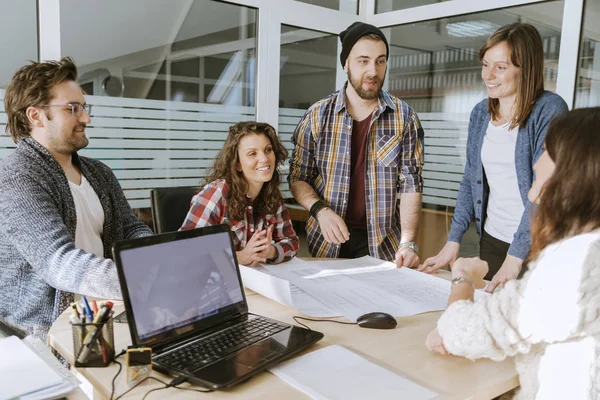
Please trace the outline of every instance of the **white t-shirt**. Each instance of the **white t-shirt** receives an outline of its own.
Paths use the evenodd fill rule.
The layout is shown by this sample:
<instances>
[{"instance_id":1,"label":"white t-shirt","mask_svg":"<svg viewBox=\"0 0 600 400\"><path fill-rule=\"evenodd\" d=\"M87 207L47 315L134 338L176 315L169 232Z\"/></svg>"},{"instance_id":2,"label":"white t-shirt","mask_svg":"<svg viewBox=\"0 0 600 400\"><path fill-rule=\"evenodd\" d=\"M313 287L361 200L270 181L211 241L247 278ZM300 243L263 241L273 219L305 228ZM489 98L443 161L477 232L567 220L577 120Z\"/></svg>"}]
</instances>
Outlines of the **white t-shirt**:
<instances>
[{"instance_id":1,"label":"white t-shirt","mask_svg":"<svg viewBox=\"0 0 600 400\"><path fill-rule=\"evenodd\" d=\"M488 200L486 221L483 229L492 236L507 243L511 243L519 225L524 209L524 205L519 191L515 163L515 150L518 128L509 131L509 124L495 126L490 122L487 129L481 152L482 161L490 189L489 199Z\"/></svg>"},{"instance_id":2,"label":"white t-shirt","mask_svg":"<svg viewBox=\"0 0 600 400\"><path fill-rule=\"evenodd\" d=\"M69 181L69 184L76 208L77 220L75 239L75 243L76 247L100 257L104 257L104 251L102 239L104 219L104 212L98 197L96 193L84 176L82 175L81 185L77 185Z\"/></svg>"}]
</instances>

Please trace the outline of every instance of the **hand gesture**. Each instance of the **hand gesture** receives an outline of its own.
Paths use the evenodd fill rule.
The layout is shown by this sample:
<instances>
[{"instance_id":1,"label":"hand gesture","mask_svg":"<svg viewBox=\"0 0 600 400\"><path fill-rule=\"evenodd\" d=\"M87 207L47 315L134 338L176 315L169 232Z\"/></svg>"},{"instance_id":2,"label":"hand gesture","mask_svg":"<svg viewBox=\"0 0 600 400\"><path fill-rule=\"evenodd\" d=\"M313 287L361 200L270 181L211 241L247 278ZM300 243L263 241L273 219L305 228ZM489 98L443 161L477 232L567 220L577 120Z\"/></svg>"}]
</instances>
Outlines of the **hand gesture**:
<instances>
[{"instance_id":1,"label":"hand gesture","mask_svg":"<svg viewBox=\"0 0 600 400\"><path fill-rule=\"evenodd\" d=\"M453 278L462 277L468 279L476 289L485 287L485 283L483 279L489 270L488 263L477 257L471 258L460 258L455 261L452 267L452 274Z\"/></svg>"},{"instance_id":2,"label":"hand gesture","mask_svg":"<svg viewBox=\"0 0 600 400\"><path fill-rule=\"evenodd\" d=\"M350 237L348 229L343 219L337 215L334 211L329 208L324 208L318 212L317 218L319 223L320 228L325 240L329 243L340 244L345 243Z\"/></svg>"},{"instance_id":3,"label":"hand gesture","mask_svg":"<svg viewBox=\"0 0 600 400\"><path fill-rule=\"evenodd\" d=\"M426 339L426 343L425 344L428 349L433 352L436 352L442 355L448 355L450 354L446 349L443 343L443 340L436 328L429 333Z\"/></svg>"},{"instance_id":4,"label":"hand gesture","mask_svg":"<svg viewBox=\"0 0 600 400\"><path fill-rule=\"evenodd\" d=\"M419 271L427 273L432 273L445 266L449 264L452 268L452 265L458 257L459 253L460 244L455 242L447 242L446 244L438 254L425 260L422 265L418 269Z\"/></svg>"},{"instance_id":5,"label":"hand gesture","mask_svg":"<svg viewBox=\"0 0 600 400\"><path fill-rule=\"evenodd\" d=\"M415 251L410 248L406 247L400 247L397 252L395 258L395 262L398 268L405 266L409 268L414 268L419 266L420 259L418 255Z\"/></svg>"},{"instance_id":6,"label":"hand gesture","mask_svg":"<svg viewBox=\"0 0 600 400\"><path fill-rule=\"evenodd\" d=\"M495 274L490 283L486 288L486 292L491 293L498 287L503 287L505 283L509 280L516 279L521 270L522 266L522 260L518 258L513 256L507 255L507 256L501 267L497 273Z\"/></svg>"},{"instance_id":7,"label":"hand gesture","mask_svg":"<svg viewBox=\"0 0 600 400\"><path fill-rule=\"evenodd\" d=\"M269 226L266 230L266 238L268 246L263 250L258 253L258 255L266 260L268 260L274 258L277 254L277 250L272 244L273 226Z\"/></svg>"},{"instance_id":8,"label":"hand gesture","mask_svg":"<svg viewBox=\"0 0 600 400\"><path fill-rule=\"evenodd\" d=\"M267 241L266 230L262 230L260 231L256 231L249 241L247 243L243 250L236 252L237 257L240 264L250 266L255 266L259 262L266 262L266 258L260 253L266 249L270 245L270 241Z\"/></svg>"}]
</instances>

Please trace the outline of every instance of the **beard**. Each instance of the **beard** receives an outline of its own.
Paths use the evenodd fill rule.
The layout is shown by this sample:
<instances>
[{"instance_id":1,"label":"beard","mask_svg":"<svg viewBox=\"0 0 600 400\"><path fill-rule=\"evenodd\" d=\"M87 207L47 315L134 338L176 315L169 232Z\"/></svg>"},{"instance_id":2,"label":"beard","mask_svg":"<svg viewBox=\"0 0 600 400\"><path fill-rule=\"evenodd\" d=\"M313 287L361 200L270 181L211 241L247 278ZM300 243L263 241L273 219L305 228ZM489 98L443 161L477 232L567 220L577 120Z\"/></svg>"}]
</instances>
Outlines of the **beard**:
<instances>
[{"instance_id":1,"label":"beard","mask_svg":"<svg viewBox=\"0 0 600 400\"><path fill-rule=\"evenodd\" d=\"M380 80L379 78L375 76L368 79L370 81L374 81L378 86L374 89L363 89L364 78L355 78L352 73L350 69L348 69L348 79L350 83L354 89L361 99L366 100L372 100L377 99L382 88L384 82L384 78Z\"/></svg>"},{"instance_id":2,"label":"beard","mask_svg":"<svg viewBox=\"0 0 600 400\"><path fill-rule=\"evenodd\" d=\"M67 135L52 135L49 141L50 146L56 151L62 154L72 154L86 147L90 143L84 132L75 132L75 129L80 129L83 127L79 126L74 128L70 136L64 137Z\"/></svg>"}]
</instances>

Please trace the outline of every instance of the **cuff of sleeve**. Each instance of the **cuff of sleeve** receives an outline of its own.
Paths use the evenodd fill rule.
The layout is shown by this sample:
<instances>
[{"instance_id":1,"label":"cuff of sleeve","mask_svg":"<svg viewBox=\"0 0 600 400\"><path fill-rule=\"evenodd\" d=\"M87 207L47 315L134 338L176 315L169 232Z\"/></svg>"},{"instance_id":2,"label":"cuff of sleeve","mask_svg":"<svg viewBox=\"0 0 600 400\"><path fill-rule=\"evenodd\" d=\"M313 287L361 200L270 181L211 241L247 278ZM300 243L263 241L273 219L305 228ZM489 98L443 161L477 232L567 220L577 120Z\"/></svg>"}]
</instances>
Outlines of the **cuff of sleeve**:
<instances>
[{"instance_id":1,"label":"cuff of sleeve","mask_svg":"<svg viewBox=\"0 0 600 400\"><path fill-rule=\"evenodd\" d=\"M450 305L442 315L438 321L437 328L439 333L443 340L444 345L448 352L454 355L465 357L471 360L475 360L481 358L489 358L495 361L501 361L505 359L507 355L499 349L491 336L485 333L486 329L481 307L481 302L474 303L472 300L459 300Z\"/></svg>"},{"instance_id":2,"label":"cuff of sleeve","mask_svg":"<svg viewBox=\"0 0 600 400\"><path fill-rule=\"evenodd\" d=\"M460 232L459 230L455 228L451 228L451 229L448 236L448 241L453 242L460 243L464 234L464 232Z\"/></svg>"},{"instance_id":3,"label":"cuff of sleeve","mask_svg":"<svg viewBox=\"0 0 600 400\"><path fill-rule=\"evenodd\" d=\"M404 179L400 184L399 193L423 193L423 184L422 177L418 175L412 175Z\"/></svg>"},{"instance_id":4,"label":"cuff of sleeve","mask_svg":"<svg viewBox=\"0 0 600 400\"><path fill-rule=\"evenodd\" d=\"M280 244L276 243L272 243L276 250L277 254L277 255L274 259L268 260L267 261L268 264L277 264L282 262L285 256L285 253L283 249Z\"/></svg>"},{"instance_id":5,"label":"cuff of sleeve","mask_svg":"<svg viewBox=\"0 0 600 400\"><path fill-rule=\"evenodd\" d=\"M517 239L514 239L509 248L507 254L518 258L523 260L526 259L530 249L530 245L529 243L525 244L521 242Z\"/></svg>"}]
</instances>

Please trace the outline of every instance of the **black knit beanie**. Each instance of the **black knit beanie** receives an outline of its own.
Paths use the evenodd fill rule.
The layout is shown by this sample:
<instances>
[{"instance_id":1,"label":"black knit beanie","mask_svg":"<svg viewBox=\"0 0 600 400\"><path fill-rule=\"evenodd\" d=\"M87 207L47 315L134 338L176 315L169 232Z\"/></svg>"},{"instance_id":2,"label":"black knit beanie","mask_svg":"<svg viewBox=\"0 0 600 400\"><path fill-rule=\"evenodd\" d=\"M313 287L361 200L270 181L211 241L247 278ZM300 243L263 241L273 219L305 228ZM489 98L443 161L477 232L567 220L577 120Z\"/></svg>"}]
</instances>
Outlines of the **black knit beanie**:
<instances>
[{"instance_id":1,"label":"black knit beanie","mask_svg":"<svg viewBox=\"0 0 600 400\"><path fill-rule=\"evenodd\" d=\"M343 67L352 48L359 39L364 36L370 34L374 34L380 37L386 46L386 60L389 56L389 46L386 37L380 29L372 25L360 22L355 22L339 34L342 45L342 50L340 56L340 60Z\"/></svg>"}]
</instances>

